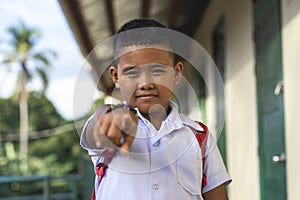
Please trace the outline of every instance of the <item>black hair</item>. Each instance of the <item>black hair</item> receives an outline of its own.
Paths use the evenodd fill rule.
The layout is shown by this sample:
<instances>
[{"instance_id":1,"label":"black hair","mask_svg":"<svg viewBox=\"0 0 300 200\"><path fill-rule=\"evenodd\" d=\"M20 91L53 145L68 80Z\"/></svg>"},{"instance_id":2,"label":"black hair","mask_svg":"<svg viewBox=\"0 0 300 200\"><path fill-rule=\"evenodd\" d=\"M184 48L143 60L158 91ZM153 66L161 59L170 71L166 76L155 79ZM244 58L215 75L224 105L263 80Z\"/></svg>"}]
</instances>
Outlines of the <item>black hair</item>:
<instances>
[{"instance_id":1,"label":"black hair","mask_svg":"<svg viewBox=\"0 0 300 200\"><path fill-rule=\"evenodd\" d=\"M164 46L172 52L173 48L173 44L170 38L170 30L163 24L155 20L146 18L142 18L140 19L135 19L128 22L123 25L119 30L114 43L114 54L115 62L117 62L119 54L119 49L123 47L131 46L136 45L153 45L158 44ZM173 58L173 52L172 55Z\"/></svg>"},{"instance_id":2,"label":"black hair","mask_svg":"<svg viewBox=\"0 0 300 200\"><path fill-rule=\"evenodd\" d=\"M168 28L165 25L159 22L152 19L144 18L140 18L142 19L134 19L126 23L119 29L117 33L119 33L134 29L139 28L151 27L164 28Z\"/></svg>"}]
</instances>

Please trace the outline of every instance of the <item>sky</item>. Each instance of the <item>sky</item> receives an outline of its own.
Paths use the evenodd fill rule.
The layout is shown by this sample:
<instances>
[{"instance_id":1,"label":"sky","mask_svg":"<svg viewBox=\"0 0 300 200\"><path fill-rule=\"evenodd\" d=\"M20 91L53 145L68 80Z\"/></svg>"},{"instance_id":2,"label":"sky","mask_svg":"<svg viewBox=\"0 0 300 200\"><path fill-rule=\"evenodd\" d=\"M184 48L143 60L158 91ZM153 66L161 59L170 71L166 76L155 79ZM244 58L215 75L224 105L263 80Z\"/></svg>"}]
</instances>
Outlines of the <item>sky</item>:
<instances>
[{"instance_id":1,"label":"sky","mask_svg":"<svg viewBox=\"0 0 300 200\"><path fill-rule=\"evenodd\" d=\"M49 84L46 95L54 105L58 111L64 118L69 120L83 116L90 109L89 105L84 108L74 116L73 107L73 96L74 86L79 73L81 71L84 58L82 58L79 48L76 43L73 35L65 18L57 0L44 0L40 1L34 0L0 0L0 60L1 58L1 50L6 48L7 41L9 37L7 31L8 27L15 26L22 20L27 26L36 28L43 34L37 47L39 49L50 49L56 52L58 56L52 61L52 68L49 72ZM0 65L0 98L9 98L15 88L16 76L16 69L9 72L6 67ZM28 87L31 89L35 89L40 87L40 83L37 79L32 81ZM86 74L88 84L94 84L90 75Z\"/></svg>"}]
</instances>

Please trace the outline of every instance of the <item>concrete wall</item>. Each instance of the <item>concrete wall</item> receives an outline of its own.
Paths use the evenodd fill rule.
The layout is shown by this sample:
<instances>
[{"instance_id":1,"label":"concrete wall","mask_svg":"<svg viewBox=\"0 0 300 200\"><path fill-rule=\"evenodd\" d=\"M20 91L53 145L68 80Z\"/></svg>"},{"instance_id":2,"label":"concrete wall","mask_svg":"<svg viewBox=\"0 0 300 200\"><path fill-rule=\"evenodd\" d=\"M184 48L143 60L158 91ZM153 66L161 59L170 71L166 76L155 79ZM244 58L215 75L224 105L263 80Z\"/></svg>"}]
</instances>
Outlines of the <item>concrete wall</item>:
<instances>
[{"instance_id":1,"label":"concrete wall","mask_svg":"<svg viewBox=\"0 0 300 200\"><path fill-rule=\"evenodd\" d=\"M288 199L292 200L296 199L300 199L300 192L299 188L300 184L300 172L299 168L300 164L299 145L300 139L299 131L300 115L300 44L300 0L282 0L282 18L283 30L282 34L283 48L283 67L284 89L285 124L287 164L287 185Z\"/></svg>"},{"instance_id":2,"label":"concrete wall","mask_svg":"<svg viewBox=\"0 0 300 200\"><path fill-rule=\"evenodd\" d=\"M219 21L222 16L223 14L224 16L225 2L223 1L213 1L209 4L209 8L208 8L203 20L202 19L202 24L197 31L196 35L196 39L204 48L211 56L212 54L213 49L212 44L212 34L216 25ZM209 94L209 96L207 97L206 102L206 112L207 124L214 136L217 137L218 125L216 124L217 120L216 111L216 100L214 95ZM213 87L217 87L215 84L214 76L215 74L214 69L212 69L208 67L206 70L207 74L204 74L209 77L208 80L207 84L211 85ZM217 91L217 90L212 92L218 92ZM209 93L212 91L208 91L208 93Z\"/></svg>"},{"instance_id":3,"label":"concrete wall","mask_svg":"<svg viewBox=\"0 0 300 200\"><path fill-rule=\"evenodd\" d=\"M224 82L225 88L225 96L227 151L227 159L228 169L233 181L229 187L229 199L234 200L254 200L259 199L260 194L259 187L259 171L258 148L257 116L256 93L256 84L254 66L254 45L252 35L253 28L252 23L252 9L251 0L240 1L236 0L222 1L224 0L212 0L206 12L202 23L197 32L196 38L205 48L210 54L212 50L212 43L211 34L217 22L223 14L225 17L225 53L226 51L225 78ZM208 99L208 103L209 107L213 107L214 99Z\"/></svg>"},{"instance_id":4,"label":"concrete wall","mask_svg":"<svg viewBox=\"0 0 300 200\"><path fill-rule=\"evenodd\" d=\"M229 169L234 179L231 190L230 199L236 200L241 199L259 199L260 194L259 187L259 169L258 146L257 110L256 99L256 86L254 50L254 43L252 35L253 29L253 20L251 0L242 1L236 0L230 0L227 5L226 14L227 57L227 61L226 65L228 68L227 73L226 90L227 127L226 131L228 134L227 140Z\"/></svg>"}]
</instances>

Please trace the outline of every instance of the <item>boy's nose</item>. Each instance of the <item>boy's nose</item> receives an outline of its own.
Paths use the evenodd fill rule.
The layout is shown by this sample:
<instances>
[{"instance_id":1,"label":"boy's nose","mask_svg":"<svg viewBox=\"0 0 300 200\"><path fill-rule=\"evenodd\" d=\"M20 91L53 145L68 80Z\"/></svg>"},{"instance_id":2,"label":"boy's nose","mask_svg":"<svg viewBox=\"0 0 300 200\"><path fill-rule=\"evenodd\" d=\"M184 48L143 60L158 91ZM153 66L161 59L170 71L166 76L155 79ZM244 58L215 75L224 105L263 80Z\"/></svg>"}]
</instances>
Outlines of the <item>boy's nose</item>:
<instances>
[{"instance_id":1,"label":"boy's nose","mask_svg":"<svg viewBox=\"0 0 300 200\"><path fill-rule=\"evenodd\" d=\"M153 79L151 75L147 73L142 73L139 79L139 89L153 89L154 87Z\"/></svg>"}]
</instances>

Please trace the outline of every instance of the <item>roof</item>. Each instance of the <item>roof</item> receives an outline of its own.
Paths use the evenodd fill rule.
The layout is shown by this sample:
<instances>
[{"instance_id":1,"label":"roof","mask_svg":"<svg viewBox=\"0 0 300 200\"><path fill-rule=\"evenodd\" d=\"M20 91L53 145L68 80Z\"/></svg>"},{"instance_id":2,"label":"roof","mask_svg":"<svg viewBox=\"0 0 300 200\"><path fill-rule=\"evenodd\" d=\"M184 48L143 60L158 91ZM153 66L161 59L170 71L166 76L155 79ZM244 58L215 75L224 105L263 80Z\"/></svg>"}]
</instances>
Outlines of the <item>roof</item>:
<instances>
[{"instance_id":1,"label":"roof","mask_svg":"<svg viewBox=\"0 0 300 200\"><path fill-rule=\"evenodd\" d=\"M171 28L192 37L200 22L203 13L209 1L205 0L200 1L198 0L59 0L59 3L72 31L83 56L87 57L97 45L116 33L120 26L131 19L138 18L151 18L159 21ZM113 90L114 85L109 77L107 72L103 73L99 68L99 63L105 63L109 60L112 60L112 55L103 48L93 55L89 57L89 62L92 67L92 73L93 77L97 83L98 88L107 94L110 95Z\"/></svg>"}]
</instances>

